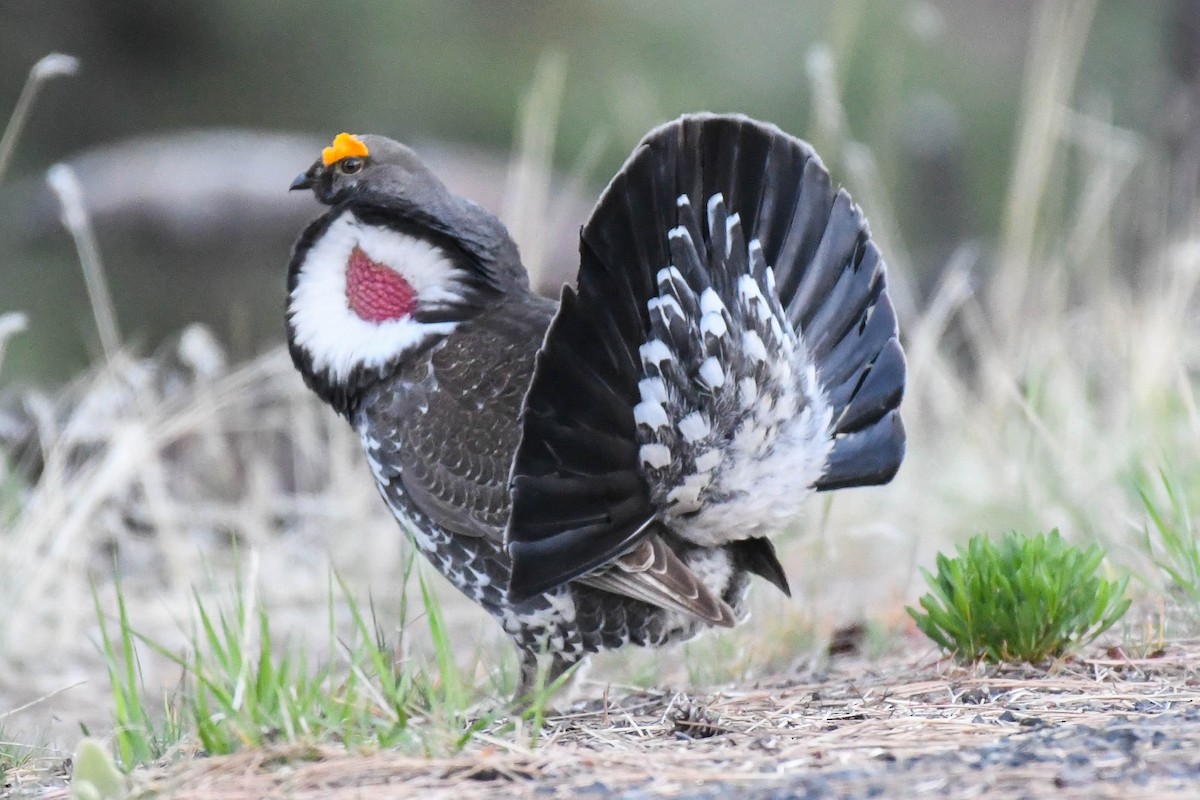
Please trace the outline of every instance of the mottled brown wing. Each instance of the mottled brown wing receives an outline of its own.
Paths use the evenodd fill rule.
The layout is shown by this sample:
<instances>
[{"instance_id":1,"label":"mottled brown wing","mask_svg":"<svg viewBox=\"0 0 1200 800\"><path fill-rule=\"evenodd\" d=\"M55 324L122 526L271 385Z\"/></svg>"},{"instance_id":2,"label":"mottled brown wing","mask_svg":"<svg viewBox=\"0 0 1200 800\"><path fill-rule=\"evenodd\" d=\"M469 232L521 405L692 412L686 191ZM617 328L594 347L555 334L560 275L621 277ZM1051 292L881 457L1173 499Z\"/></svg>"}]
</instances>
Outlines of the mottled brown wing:
<instances>
[{"instance_id":1,"label":"mottled brown wing","mask_svg":"<svg viewBox=\"0 0 1200 800\"><path fill-rule=\"evenodd\" d=\"M708 624L731 628L736 622L736 616L730 606L710 590L657 535L652 535L618 558L606 569L578 578L578 582L607 591L631 597L651 604L697 617Z\"/></svg>"}]
</instances>

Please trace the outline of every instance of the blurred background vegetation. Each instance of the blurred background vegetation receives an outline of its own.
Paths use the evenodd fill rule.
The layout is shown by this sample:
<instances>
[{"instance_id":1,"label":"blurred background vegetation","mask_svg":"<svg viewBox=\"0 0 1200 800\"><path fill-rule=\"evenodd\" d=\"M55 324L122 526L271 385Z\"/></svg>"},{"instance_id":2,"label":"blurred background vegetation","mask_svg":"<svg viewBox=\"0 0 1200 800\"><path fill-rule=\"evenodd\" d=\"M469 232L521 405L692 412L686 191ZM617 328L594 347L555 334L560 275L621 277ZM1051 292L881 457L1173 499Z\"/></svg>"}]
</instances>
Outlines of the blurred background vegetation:
<instances>
[{"instance_id":1,"label":"blurred background vegetation","mask_svg":"<svg viewBox=\"0 0 1200 800\"><path fill-rule=\"evenodd\" d=\"M76 165L95 219L124 337L145 353L190 321L205 321L237 356L246 356L282 339L283 276L290 242L316 208L308 198L287 197L286 184L338 130L385 133L431 152L463 191L499 208L523 98L548 54L565 76L553 160L564 173L584 168L586 181L544 234L565 245L553 247L546 291L572 276L571 239L596 192L646 129L687 110L733 110L764 118L814 142L836 175L866 208L895 271L903 271L917 296L928 291L954 251L971 244L985 270L1004 224L1021 98L1038 3L943 0L757 0L735 6L711 0L556 0L447 0L443 2L271 2L267 0L124 0L116 2L0 0L0 109L12 107L31 64L51 50L79 56L79 76L46 87L25 132L0 199L0 311L26 311L31 329L11 343L0 381L56 382L76 373L98 350L76 257L43 180L45 168L61 159ZM1199 3L1183 1L1098 2L1074 87L1078 105L1141 138L1169 138L1179 87L1196 87ZM1052 191L1042 213L1074 196ZM822 85L841 103L821 103Z\"/></svg>"}]
</instances>

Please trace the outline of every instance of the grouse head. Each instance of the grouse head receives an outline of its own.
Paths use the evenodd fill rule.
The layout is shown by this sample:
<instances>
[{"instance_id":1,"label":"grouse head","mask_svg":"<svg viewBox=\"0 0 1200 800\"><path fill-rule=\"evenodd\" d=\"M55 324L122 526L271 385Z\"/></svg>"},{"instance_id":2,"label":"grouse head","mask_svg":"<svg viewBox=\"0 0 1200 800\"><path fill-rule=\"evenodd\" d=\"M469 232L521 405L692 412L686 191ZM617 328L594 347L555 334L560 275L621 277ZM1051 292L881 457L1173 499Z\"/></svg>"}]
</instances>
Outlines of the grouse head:
<instances>
[{"instance_id":1,"label":"grouse head","mask_svg":"<svg viewBox=\"0 0 1200 800\"><path fill-rule=\"evenodd\" d=\"M309 189L330 210L308 226L294 248L289 273L287 316L290 354L310 387L342 414L351 414L363 389L384 378L510 294L528 292L528 280L516 247L502 223L489 212L449 191L408 147L386 138L341 133L312 166L292 182L291 190Z\"/></svg>"}]
</instances>

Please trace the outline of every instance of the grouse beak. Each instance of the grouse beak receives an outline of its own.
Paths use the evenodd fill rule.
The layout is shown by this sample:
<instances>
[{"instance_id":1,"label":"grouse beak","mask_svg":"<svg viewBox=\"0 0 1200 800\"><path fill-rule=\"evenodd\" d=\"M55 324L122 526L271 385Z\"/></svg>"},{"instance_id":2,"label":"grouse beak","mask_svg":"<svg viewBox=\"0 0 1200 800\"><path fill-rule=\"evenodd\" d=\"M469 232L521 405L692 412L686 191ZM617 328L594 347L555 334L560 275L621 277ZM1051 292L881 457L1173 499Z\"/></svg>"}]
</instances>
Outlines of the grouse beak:
<instances>
[{"instance_id":1,"label":"grouse beak","mask_svg":"<svg viewBox=\"0 0 1200 800\"><path fill-rule=\"evenodd\" d=\"M290 184L289 191L301 190L306 189L311 189L315 184L315 176L312 169L297 176Z\"/></svg>"},{"instance_id":2,"label":"grouse beak","mask_svg":"<svg viewBox=\"0 0 1200 800\"><path fill-rule=\"evenodd\" d=\"M296 177L292 182L288 191L307 189L311 189L315 187L319 178L326 172L326 167L323 160L319 159L310 166L308 170Z\"/></svg>"}]
</instances>

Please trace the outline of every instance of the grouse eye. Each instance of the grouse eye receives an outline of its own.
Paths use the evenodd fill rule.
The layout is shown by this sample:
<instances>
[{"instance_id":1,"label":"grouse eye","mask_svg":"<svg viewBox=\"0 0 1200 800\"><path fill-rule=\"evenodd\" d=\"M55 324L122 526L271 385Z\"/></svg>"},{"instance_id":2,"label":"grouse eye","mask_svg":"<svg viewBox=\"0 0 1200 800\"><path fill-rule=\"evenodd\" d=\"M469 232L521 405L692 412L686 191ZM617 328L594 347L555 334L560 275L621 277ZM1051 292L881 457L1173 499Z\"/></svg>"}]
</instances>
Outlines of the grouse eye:
<instances>
[{"instance_id":1,"label":"grouse eye","mask_svg":"<svg viewBox=\"0 0 1200 800\"><path fill-rule=\"evenodd\" d=\"M363 159L356 157L348 157L341 160L337 163L338 170L344 174L350 175L359 172L363 166Z\"/></svg>"}]
</instances>

